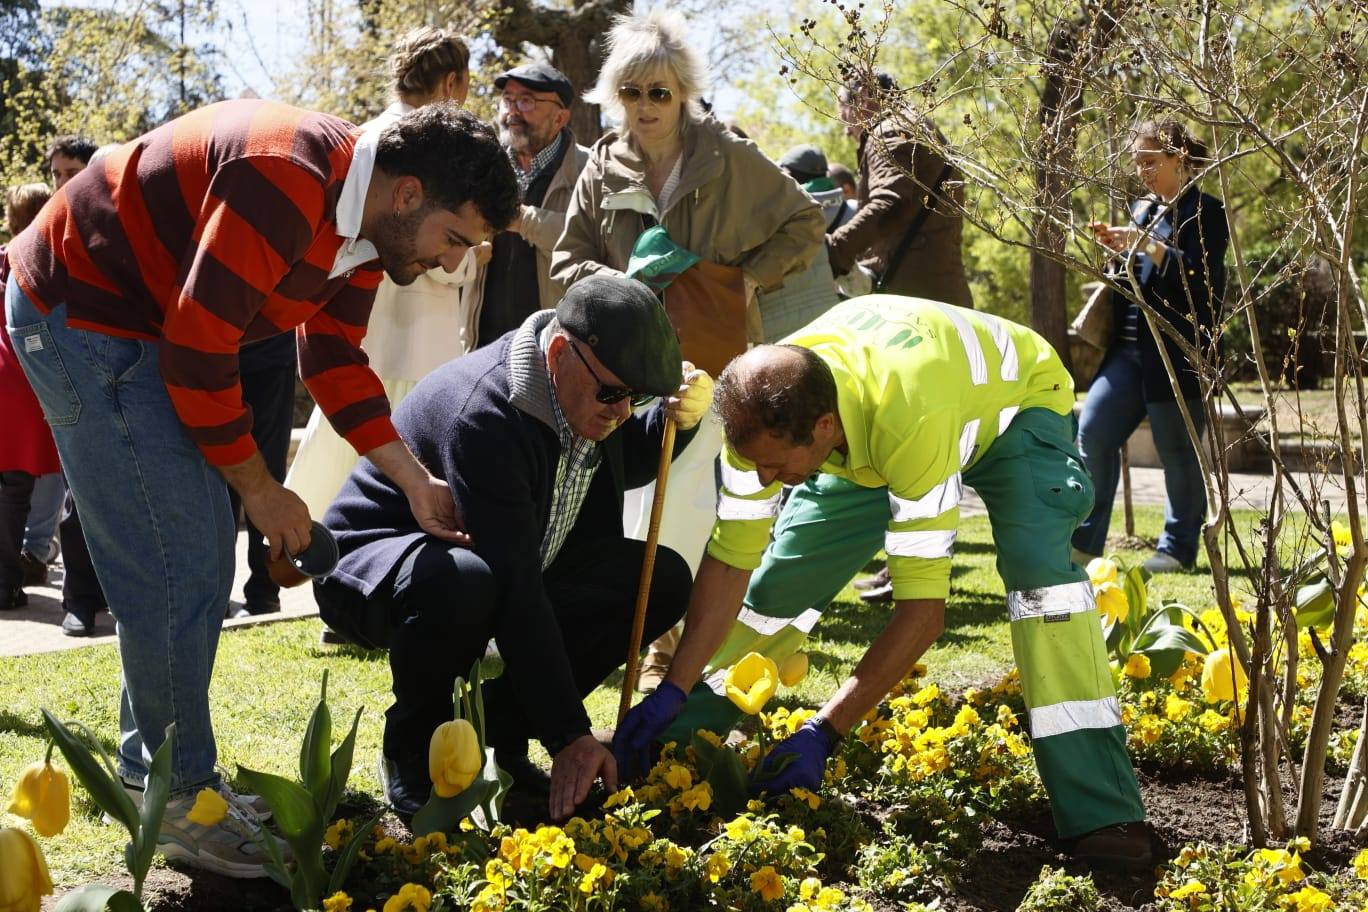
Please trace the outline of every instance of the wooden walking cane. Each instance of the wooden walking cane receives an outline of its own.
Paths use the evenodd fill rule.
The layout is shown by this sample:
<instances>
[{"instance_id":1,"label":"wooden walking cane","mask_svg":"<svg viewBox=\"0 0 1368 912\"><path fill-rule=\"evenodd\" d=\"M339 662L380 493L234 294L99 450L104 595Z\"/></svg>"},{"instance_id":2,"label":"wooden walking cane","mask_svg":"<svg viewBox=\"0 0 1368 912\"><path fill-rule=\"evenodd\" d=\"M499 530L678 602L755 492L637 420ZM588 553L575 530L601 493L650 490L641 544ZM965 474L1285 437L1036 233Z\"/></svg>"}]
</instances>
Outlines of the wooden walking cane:
<instances>
[{"instance_id":1,"label":"wooden walking cane","mask_svg":"<svg viewBox=\"0 0 1368 912\"><path fill-rule=\"evenodd\" d=\"M641 642L643 635L645 616L653 573L668 475L672 460L676 428L675 420L667 417L663 435L662 448L651 511L631 634L617 720L619 727L630 707L639 672Z\"/></svg>"}]
</instances>

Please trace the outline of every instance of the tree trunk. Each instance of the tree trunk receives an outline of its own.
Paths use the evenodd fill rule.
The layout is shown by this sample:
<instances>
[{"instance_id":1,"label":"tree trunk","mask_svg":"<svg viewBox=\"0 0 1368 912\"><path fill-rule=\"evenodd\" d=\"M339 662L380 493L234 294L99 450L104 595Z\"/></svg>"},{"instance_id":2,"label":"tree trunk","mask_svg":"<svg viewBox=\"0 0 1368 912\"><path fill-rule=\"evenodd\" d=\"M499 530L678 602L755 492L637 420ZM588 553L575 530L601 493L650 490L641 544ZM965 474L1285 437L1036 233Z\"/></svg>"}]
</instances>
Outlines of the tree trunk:
<instances>
[{"instance_id":1,"label":"tree trunk","mask_svg":"<svg viewBox=\"0 0 1368 912\"><path fill-rule=\"evenodd\" d=\"M571 127L578 142L589 145L601 135L599 108L582 102L579 98L595 84L601 67L604 52L602 36L611 26L614 15L631 12L631 3L626 0L577 0L570 9L535 6L532 0L499 0L493 15L492 35L499 46L518 55L526 43L550 49L553 64L570 80L578 96L571 108Z\"/></svg>"}]
</instances>

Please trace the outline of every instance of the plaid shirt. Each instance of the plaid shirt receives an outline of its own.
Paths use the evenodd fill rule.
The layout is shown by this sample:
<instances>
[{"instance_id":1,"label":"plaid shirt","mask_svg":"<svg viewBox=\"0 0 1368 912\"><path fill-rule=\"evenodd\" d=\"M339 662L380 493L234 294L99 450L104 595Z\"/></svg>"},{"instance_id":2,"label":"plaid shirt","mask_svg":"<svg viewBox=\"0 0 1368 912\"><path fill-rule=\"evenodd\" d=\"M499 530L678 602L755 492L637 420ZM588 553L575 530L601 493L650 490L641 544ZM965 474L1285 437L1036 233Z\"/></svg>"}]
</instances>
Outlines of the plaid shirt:
<instances>
[{"instance_id":1,"label":"plaid shirt","mask_svg":"<svg viewBox=\"0 0 1368 912\"><path fill-rule=\"evenodd\" d=\"M513 165L520 192L525 194L529 186L543 170L549 166L555 159L565 140L565 132L558 133L556 139L533 157L530 168L524 173L511 150L507 150L508 157Z\"/></svg>"},{"instance_id":2,"label":"plaid shirt","mask_svg":"<svg viewBox=\"0 0 1368 912\"><path fill-rule=\"evenodd\" d=\"M555 559L580 511L600 460L600 449L597 442L576 435L567 422L553 388L550 397L560 444L560 449L548 522L540 547L543 570ZM549 342L550 332L555 326L554 320L543 333L540 342L543 352Z\"/></svg>"}]
</instances>

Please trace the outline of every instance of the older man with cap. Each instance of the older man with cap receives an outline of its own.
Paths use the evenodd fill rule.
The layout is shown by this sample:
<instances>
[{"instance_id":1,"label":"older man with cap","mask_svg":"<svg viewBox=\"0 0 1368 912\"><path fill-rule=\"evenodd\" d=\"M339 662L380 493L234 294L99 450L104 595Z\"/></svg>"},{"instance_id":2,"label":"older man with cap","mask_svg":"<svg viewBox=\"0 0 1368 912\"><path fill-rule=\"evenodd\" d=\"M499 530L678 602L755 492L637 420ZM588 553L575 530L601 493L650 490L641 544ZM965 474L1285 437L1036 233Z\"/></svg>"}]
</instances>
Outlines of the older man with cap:
<instances>
[{"instance_id":1,"label":"older man with cap","mask_svg":"<svg viewBox=\"0 0 1368 912\"><path fill-rule=\"evenodd\" d=\"M577 144L568 125L575 88L560 71L542 62L518 66L497 77L499 137L518 175L521 207L519 217L492 240L492 255L475 282L478 305L478 345L489 345L517 326L534 310L554 308L565 288L550 278L550 255L563 230L573 187L588 158L589 149Z\"/></svg>"},{"instance_id":2,"label":"older man with cap","mask_svg":"<svg viewBox=\"0 0 1368 912\"><path fill-rule=\"evenodd\" d=\"M623 277L591 276L573 285L554 311L538 311L499 342L446 364L420 382L394 413L396 428L424 465L450 485L472 540L467 549L428 535L411 519L402 491L363 459L323 520L337 537L342 556L335 574L315 586L322 615L328 624L359 643L389 648L395 701L387 713L381 769L388 800L401 815L414 813L428 797L427 747L434 728L452 717L452 686L495 639L506 671L485 687L487 738L517 786L549 794L549 811L556 820L569 816L598 777L615 789L617 772L612 754L593 738L582 699L625 660L644 545L623 536L623 491L654 480L667 416L680 426L674 451L681 451L711 403L712 378L681 359L676 336L658 302L646 286ZM690 571L681 557L663 547L658 551L644 630L648 642L681 618L690 590ZM528 738L538 738L554 759L550 779L527 759ZM661 397L655 408L633 415L633 406Z\"/></svg>"}]
</instances>

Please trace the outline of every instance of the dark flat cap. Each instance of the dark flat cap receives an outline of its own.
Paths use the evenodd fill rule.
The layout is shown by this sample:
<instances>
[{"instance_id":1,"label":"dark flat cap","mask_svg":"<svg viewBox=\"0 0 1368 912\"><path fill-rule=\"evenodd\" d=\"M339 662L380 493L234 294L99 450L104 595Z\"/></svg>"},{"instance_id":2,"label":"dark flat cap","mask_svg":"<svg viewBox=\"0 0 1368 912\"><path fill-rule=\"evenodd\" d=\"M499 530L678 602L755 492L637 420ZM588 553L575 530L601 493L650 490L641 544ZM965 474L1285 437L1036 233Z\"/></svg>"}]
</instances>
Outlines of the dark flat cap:
<instances>
[{"instance_id":1,"label":"dark flat cap","mask_svg":"<svg viewBox=\"0 0 1368 912\"><path fill-rule=\"evenodd\" d=\"M785 152L778 162L779 166L801 183L821 177L827 177L828 164L824 153L814 145L798 145Z\"/></svg>"},{"instance_id":2,"label":"dark flat cap","mask_svg":"<svg viewBox=\"0 0 1368 912\"><path fill-rule=\"evenodd\" d=\"M544 63L531 63L518 66L503 73L494 80L495 89L502 90L508 80L513 79L535 91L554 92L568 109L574 101L574 87L568 78L556 68Z\"/></svg>"},{"instance_id":3,"label":"dark flat cap","mask_svg":"<svg viewBox=\"0 0 1368 912\"><path fill-rule=\"evenodd\" d=\"M663 306L647 286L636 280L614 275L593 275L574 282L556 307L556 316L562 328L589 347L602 363L634 391L666 396L676 392L681 381L682 358L675 330L668 319Z\"/></svg>"}]
</instances>

